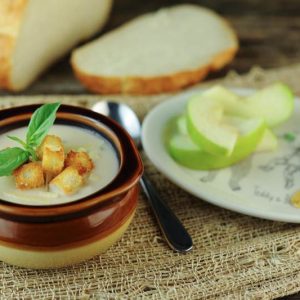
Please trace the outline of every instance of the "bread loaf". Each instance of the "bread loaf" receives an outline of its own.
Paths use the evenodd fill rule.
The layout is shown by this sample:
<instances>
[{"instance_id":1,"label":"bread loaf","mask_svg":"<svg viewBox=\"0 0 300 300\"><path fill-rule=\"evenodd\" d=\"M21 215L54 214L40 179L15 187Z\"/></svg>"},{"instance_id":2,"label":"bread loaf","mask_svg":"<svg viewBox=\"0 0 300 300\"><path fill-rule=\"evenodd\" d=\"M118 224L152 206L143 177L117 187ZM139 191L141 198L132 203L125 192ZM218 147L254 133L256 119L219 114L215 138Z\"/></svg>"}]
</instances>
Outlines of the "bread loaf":
<instances>
[{"instance_id":1,"label":"bread loaf","mask_svg":"<svg viewBox=\"0 0 300 300\"><path fill-rule=\"evenodd\" d=\"M93 92L107 94L115 93L146 94L175 91L184 87L200 81L210 72L221 68L232 60L238 48L238 42L235 32L226 21L211 10L199 6L188 4L162 9L154 13L150 13L139 17L115 30L73 51L71 61L75 74L84 85Z\"/></svg>"},{"instance_id":2,"label":"bread loaf","mask_svg":"<svg viewBox=\"0 0 300 300\"><path fill-rule=\"evenodd\" d=\"M0 88L18 91L27 87L42 72L51 64L65 54L79 42L89 37L97 32L104 24L108 16L112 4L112 0L0 0Z\"/></svg>"}]
</instances>

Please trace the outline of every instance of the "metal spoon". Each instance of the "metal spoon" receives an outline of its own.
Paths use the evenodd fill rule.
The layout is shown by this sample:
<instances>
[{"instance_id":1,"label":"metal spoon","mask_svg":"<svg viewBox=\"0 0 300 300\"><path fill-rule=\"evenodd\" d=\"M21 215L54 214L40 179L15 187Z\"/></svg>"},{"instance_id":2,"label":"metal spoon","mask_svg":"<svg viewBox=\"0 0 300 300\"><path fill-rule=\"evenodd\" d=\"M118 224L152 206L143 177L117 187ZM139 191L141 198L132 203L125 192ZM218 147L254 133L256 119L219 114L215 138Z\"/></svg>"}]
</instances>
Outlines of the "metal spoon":
<instances>
[{"instance_id":1,"label":"metal spoon","mask_svg":"<svg viewBox=\"0 0 300 300\"><path fill-rule=\"evenodd\" d=\"M165 237L167 242L172 249L178 252L186 252L192 250L192 239L182 224L164 201L160 197L155 189L145 174L141 178L140 182L146 196L155 215L161 230ZM138 148L142 151L141 136L141 125L134 111L127 105L115 102L111 102L101 101L92 106L92 110L110 117L120 124L130 134Z\"/></svg>"}]
</instances>

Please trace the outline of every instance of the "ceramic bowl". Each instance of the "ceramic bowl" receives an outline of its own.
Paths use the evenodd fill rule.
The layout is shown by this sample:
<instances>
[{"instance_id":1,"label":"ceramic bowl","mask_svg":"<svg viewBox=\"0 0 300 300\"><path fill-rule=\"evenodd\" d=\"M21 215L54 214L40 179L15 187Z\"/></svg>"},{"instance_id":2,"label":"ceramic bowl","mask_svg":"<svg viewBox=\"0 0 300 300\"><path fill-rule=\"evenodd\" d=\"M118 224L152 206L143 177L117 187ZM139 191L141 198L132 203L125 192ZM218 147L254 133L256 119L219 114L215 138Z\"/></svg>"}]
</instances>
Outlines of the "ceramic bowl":
<instances>
[{"instance_id":1,"label":"ceramic bowl","mask_svg":"<svg viewBox=\"0 0 300 300\"><path fill-rule=\"evenodd\" d=\"M63 105L59 108L55 124L65 124L80 127L105 137L113 146L119 159L119 171L112 181L103 188L93 194L70 203L42 206L30 206L13 203L0 199L0 260L15 265L30 268L51 268L67 266L90 258L103 252L116 242L123 234L132 220L136 209L138 196L138 182L143 170L142 163L138 152L130 136L114 121L104 116L83 108ZM15 128L27 126L33 111L37 109L40 105L30 105L0 111L0 136Z\"/></svg>"}]
</instances>

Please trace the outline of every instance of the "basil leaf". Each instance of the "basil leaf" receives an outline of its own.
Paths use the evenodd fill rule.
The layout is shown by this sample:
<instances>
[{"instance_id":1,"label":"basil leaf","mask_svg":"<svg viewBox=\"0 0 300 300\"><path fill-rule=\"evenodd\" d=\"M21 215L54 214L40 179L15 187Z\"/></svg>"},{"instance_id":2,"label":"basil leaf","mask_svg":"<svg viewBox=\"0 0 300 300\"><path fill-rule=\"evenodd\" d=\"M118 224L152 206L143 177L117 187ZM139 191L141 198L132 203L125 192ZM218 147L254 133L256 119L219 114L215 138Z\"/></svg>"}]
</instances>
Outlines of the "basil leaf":
<instances>
[{"instance_id":1,"label":"basil leaf","mask_svg":"<svg viewBox=\"0 0 300 300\"><path fill-rule=\"evenodd\" d=\"M26 144L26 143L17 137L13 136L6 136L10 139L17 142L23 146L25 150L29 152L31 156L32 160L37 161L38 159L38 158L34 149Z\"/></svg>"},{"instance_id":2,"label":"basil leaf","mask_svg":"<svg viewBox=\"0 0 300 300\"><path fill-rule=\"evenodd\" d=\"M36 161L38 161L38 158L36 152L32 147L28 146L24 149L26 149L26 151L28 151L31 157L31 160Z\"/></svg>"},{"instance_id":3,"label":"basil leaf","mask_svg":"<svg viewBox=\"0 0 300 300\"><path fill-rule=\"evenodd\" d=\"M12 172L24 163L29 159L29 152L17 147L13 147L15 148L7 148L1 151L0 152L0 176L8 176L12 174Z\"/></svg>"},{"instance_id":4,"label":"basil leaf","mask_svg":"<svg viewBox=\"0 0 300 300\"><path fill-rule=\"evenodd\" d=\"M49 103L51 104L46 104L42 106L34 112L32 116L29 124L27 133L26 140L27 145L31 147L35 147L39 146L47 134L50 128L53 124L55 120L56 116L56 113L60 105L60 103Z\"/></svg>"},{"instance_id":5,"label":"basil leaf","mask_svg":"<svg viewBox=\"0 0 300 300\"><path fill-rule=\"evenodd\" d=\"M8 138L19 143L24 147L27 147L27 144L23 141L17 137L13 136L7 136Z\"/></svg>"}]
</instances>

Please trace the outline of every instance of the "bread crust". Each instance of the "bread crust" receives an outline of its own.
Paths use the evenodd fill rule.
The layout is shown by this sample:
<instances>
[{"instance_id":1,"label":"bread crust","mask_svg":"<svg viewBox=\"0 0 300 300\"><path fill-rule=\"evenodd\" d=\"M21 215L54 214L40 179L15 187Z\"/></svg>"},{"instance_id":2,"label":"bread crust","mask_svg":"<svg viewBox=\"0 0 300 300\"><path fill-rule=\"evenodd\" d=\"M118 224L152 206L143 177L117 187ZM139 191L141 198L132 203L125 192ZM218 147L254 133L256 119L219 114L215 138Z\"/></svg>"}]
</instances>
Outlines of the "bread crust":
<instances>
[{"instance_id":1,"label":"bread crust","mask_svg":"<svg viewBox=\"0 0 300 300\"><path fill-rule=\"evenodd\" d=\"M132 77L111 77L97 76L85 73L78 68L72 59L71 63L76 76L86 88L93 92L103 94L122 94L145 95L176 91L196 83L204 79L209 72L219 70L227 64L231 62L235 55L238 49L238 46L236 46L216 55L209 65L202 66L192 70L187 70L180 72L161 76L149 77L140 77L136 76Z\"/></svg>"},{"instance_id":2,"label":"bread crust","mask_svg":"<svg viewBox=\"0 0 300 300\"><path fill-rule=\"evenodd\" d=\"M0 88L6 88L4 89L14 90L14 87L11 81L12 75L12 58L16 41L18 34L19 28L22 20L22 16L27 6L28 0L1 0L0 3Z\"/></svg>"}]
</instances>

